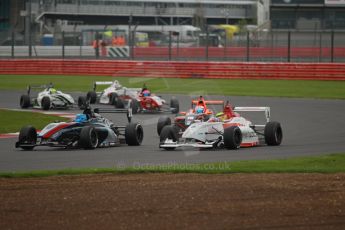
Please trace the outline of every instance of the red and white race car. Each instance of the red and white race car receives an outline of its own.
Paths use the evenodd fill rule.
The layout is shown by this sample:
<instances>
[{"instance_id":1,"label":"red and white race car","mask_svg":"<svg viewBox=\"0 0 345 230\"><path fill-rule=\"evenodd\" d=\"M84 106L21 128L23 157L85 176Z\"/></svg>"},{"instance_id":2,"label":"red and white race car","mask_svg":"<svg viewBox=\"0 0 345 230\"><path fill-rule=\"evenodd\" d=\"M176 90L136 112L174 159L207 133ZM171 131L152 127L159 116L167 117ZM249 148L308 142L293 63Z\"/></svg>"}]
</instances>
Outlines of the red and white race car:
<instances>
[{"instance_id":1,"label":"red and white race car","mask_svg":"<svg viewBox=\"0 0 345 230\"><path fill-rule=\"evenodd\" d=\"M228 102L221 113L217 116L213 116L206 120L196 120L184 131L178 134L178 130L175 125L165 126L161 129L159 147L168 150L173 150L179 147L214 148L238 149L241 147L251 147L265 144L275 146L281 144L283 136L282 128L279 122L270 121L270 107L236 107L232 108ZM240 115L239 112L265 112L266 122L265 124L254 124L250 121Z\"/></svg>"},{"instance_id":2,"label":"red and white race car","mask_svg":"<svg viewBox=\"0 0 345 230\"><path fill-rule=\"evenodd\" d=\"M140 93L134 98L129 99L125 97L122 98L120 97L121 100L128 101L131 108L133 113L142 112L147 112L151 113L162 112L172 113L175 114L179 112L179 102L177 98L176 97L172 97L169 104L163 99L161 97L151 93L146 87L145 84ZM121 103L125 105L128 103Z\"/></svg>"}]
</instances>

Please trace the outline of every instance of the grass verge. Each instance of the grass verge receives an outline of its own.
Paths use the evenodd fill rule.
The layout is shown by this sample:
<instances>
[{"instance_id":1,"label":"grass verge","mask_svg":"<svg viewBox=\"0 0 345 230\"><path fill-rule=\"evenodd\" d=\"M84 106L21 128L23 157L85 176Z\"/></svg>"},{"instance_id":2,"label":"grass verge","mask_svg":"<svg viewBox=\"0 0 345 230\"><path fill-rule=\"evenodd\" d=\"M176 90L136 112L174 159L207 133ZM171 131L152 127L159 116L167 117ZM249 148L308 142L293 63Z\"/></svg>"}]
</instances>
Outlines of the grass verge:
<instances>
[{"instance_id":1,"label":"grass verge","mask_svg":"<svg viewBox=\"0 0 345 230\"><path fill-rule=\"evenodd\" d=\"M43 177L51 176L66 175L100 174L110 173L115 174L153 173L193 173L216 174L243 173L345 173L345 153L339 153L337 154L333 154L309 157L302 157L277 160L259 160L245 161L231 162L213 163L177 165L145 165L141 167L109 168L98 168L76 169L55 170L43 171L19 172L6 172L0 173L0 177L5 178Z\"/></svg>"},{"instance_id":2,"label":"grass verge","mask_svg":"<svg viewBox=\"0 0 345 230\"><path fill-rule=\"evenodd\" d=\"M189 79L167 78L118 78L99 76L82 76L30 75L0 75L0 90L23 90L24 93L28 84L45 84L52 82L57 88L67 92L76 91L81 91L86 92L92 89L92 85L94 81L112 80L117 79L124 85L128 87L141 87L145 82L151 90L156 93L172 93L202 95L221 95L244 96L258 96L281 97L314 98L345 99L345 82L341 81L285 80L241 80L219 79Z\"/></svg>"},{"instance_id":3,"label":"grass verge","mask_svg":"<svg viewBox=\"0 0 345 230\"><path fill-rule=\"evenodd\" d=\"M0 133L7 133L18 132L21 128L22 127L29 124L33 126L37 129L41 129L46 125L51 122L59 120L60 121L66 121L70 120L68 118L64 118L51 115L42 114L37 112L25 112L15 111L0 109Z\"/></svg>"}]
</instances>

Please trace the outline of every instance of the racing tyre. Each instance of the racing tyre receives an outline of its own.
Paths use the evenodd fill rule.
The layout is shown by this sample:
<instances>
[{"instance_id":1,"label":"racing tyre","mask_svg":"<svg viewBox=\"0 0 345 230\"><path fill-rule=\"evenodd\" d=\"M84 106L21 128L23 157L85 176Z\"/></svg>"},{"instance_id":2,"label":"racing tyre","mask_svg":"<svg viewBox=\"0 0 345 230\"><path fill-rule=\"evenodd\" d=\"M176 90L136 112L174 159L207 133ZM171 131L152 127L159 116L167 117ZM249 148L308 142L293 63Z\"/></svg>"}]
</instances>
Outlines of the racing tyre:
<instances>
[{"instance_id":1,"label":"racing tyre","mask_svg":"<svg viewBox=\"0 0 345 230\"><path fill-rule=\"evenodd\" d=\"M109 97L109 103L110 105L114 105L116 108L116 104L118 99L118 95L115 93L111 93Z\"/></svg>"},{"instance_id":2,"label":"racing tyre","mask_svg":"<svg viewBox=\"0 0 345 230\"><path fill-rule=\"evenodd\" d=\"M157 125L157 131L158 135L160 135L163 128L165 126L171 125L171 121L170 117L166 116L163 116L159 118Z\"/></svg>"},{"instance_id":3,"label":"racing tyre","mask_svg":"<svg viewBox=\"0 0 345 230\"><path fill-rule=\"evenodd\" d=\"M25 150L32 150L35 146L37 139L37 132L35 128L31 126L24 126L26 127L22 127L20 131L18 140L19 144L20 147ZM20 146L22 144L26 144L31 145L33 146Z\"/></svg>"},{"instance_id":4,"label":"racing tyre","mask_svg":"<svg viewBox=\"0 0 345 230\"><path fill-rule=\"evenodd\" d=\"M50 103L51 105L50 98L48 97L43 97L41 102L41 106L43 110L49 110L50 108Z\"/></svg>"},{"instance_id":5,"label":"racing tyre","mask_svg":"<svg viewBox=\"0 0 345 230\"><path fill-rule=\"evenodd\" d=\"M283 134L281 126L279 122L268 122L265 127L264 132L265 141L267 145L276 146L281 144L283 136Z\"/></svg>"},{"instance_id":6,"label":"racing tyre","mask_svg":"<svg viewBox=\"0 0 345 230\"><path fill-rule=\"evenodd\" d=\"M85 96L79 96L78 99L78 107L83 110L84 109L86 109L87 105L87 100Z\"/></svg>"},{"instance_id":7,"label":"racing tyre","mask_svg":"<svg viewBox=\"0 0 345 230\"><path fill-rule=\"evenodd\" d=\"M239 127L235 126L230 126L224 130L223 139L224 137L224 144L225 148L230 149L239 149L242 141L242 133Z\"/></svg>"},{"instance_id":8,"label":"racing tyre","mask_svg":"<svg viewBox=\"0 0 345 230\"><path fill-rule=\"evenodd\" d=\"M81 148L88 149L95 149L98 145L98 136L96 131L94 127L92 126L86 126L84 127L83 127L80 133L80 137L78 143Z\"/></svg>"},{"instance_id":9,"label":"racing tyre","mask_svg":"<svg viewBox=\"0 0 345 230\"><path fill-rule=\"evenodd\" d=\"M138 123L128 123L125 129L125 137L126 143L130 146L137 146L141 144L144 136L144 134L142 126Z\"/></svg>"},{"instance_id":10,"label":"racing tyre","mask_svg":"<svg viewBox=\"0 0 345 230\"><path fill-rule=\"evenodd\" d=\"M117 108L125 108L125 101L120 98L119 99L118 97L117 102L115 106Z\"/></svg>"},{"instance_id":11,"label":"racing tyre","mask_svg":"<svg viewBox=\"0 0 345 230\"><path fill-rule=\"evenodd\" d=\"M90 102L90 104L95 104L97 99L97 95L95 91L89 91L87 94L87 100L91 101Z\"/></svg>"},{"instance_id":12,"label":"racing tyre","mask_svg":"<svg viewBox=\"0 0 345 230\"><path fill-rule=\"evenodd\" d=\"M30 105L30 99L29 95L22 95L20 99L20 107L24 109L29 107Z\"/></svg>"},{"instance_id":13,"label":"racing tyre","mask_svg":"<svg viewBox=\"0 0 345 230\"><path fill-rule=\"evenodd\" d=\"M131 110L132 108L132 113L135 114L137 114L139 110L139 103L136 99L132 99L130 104Z\"/></svg>"},{"instance_id":14,"label":"racing tyre","mask_svg":"<svg viewBox=\"0 0 345 230\"><path fill-rule=\"evenodd\" d=\"M173 126L169 125L170 126L164 126L161 131L160 136L160 145L164 143L166 139L170 139L175 142L178 140L178 136L177 135L176 130ZM170 151L175 149L175 147L164 147L164 149Z\"/></svg>"},{"instance_id":15,"label":"racing tyre","mask_svg":"<svg viewBox=\"0 0 345 230\"><path fill-rule=\"evenodd\" d=\"M172 113L176 114L179 113L179 102L176 97L172 97L170 101L170 106L173 110L172 109Z\"/></svg>"}]
</instances>

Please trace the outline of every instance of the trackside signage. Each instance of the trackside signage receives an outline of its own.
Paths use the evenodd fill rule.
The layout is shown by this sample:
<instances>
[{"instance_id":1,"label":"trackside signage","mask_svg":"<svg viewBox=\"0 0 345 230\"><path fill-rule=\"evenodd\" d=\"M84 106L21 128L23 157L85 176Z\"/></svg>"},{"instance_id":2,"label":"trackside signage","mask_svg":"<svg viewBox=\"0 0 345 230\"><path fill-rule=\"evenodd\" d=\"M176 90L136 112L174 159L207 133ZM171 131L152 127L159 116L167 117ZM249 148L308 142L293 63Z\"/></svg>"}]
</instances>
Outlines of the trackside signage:
<instances>
[{"instance_id":1,"label":"trackside signage","mask_svg":"<svg viewBox=\"0 0 345 230\"><path fill-rule=\"evenodd\" d=\"M345 6L345 0L325 0L325 5L338 5L336 6L341 5Z\"/></svg>"}]
</instances>

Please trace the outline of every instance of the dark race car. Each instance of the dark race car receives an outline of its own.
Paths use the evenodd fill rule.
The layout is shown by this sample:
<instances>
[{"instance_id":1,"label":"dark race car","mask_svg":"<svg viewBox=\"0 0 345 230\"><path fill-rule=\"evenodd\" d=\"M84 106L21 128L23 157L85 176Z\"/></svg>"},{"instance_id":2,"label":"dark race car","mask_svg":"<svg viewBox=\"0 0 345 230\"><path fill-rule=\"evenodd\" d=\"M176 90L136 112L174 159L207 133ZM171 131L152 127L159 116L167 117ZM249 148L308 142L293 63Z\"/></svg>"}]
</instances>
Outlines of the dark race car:
<instances>
[{"instance_id":1,"label":"dark race car","mask_svg":"<svg viewBox=\"0 0 345 230\"><path fill-rule=\"evenodd\" d=\"M31 150L37 146L61 147L68 148L74 148L93 149L99 147L119 146L121 144L127 144L131 146L136 146L141 144L144 135L142 126L138 123L130 121L132 116L131 110L119 109L95 109L93 112L90 108L86 108L82 114L77 114L75 119L70 122L59 122L51 123L46 126L39 133L33 126L26 126L21 129L19 135L18 142L15 143L16 148L21 148L25 150ZM99 113L127 113L128 123L126 126L118 126L116 125L106 118L101 116Z\"/></svg>"}]
</instances>

